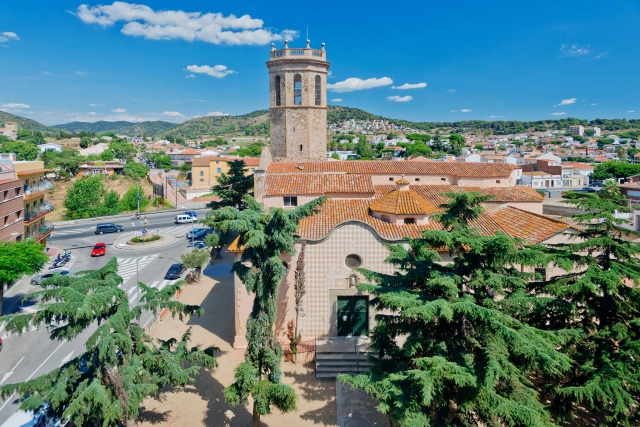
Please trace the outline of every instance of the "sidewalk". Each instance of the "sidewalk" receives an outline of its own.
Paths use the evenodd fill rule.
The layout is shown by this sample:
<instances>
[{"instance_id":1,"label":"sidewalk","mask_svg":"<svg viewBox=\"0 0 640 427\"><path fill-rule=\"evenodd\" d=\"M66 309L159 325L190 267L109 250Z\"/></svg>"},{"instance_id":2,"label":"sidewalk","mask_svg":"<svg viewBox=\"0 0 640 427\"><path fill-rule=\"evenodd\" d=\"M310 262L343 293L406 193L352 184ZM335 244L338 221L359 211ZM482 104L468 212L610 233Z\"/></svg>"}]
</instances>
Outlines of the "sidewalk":
<instances>
[{"instance_id":1,"label":"sidewalk","mask_svg":"<svg viewBox=\"0 0 640 427\"><path fill-rule=\"evenodd\" d=\"M234 355L232 344L234 333L234 299L233 278L230 272L232 257L225 253L224 258L207 267L199 284L187 285L179 300L184 303L199 305L206 310L202 318L195 317L185 323L167 316L151 332L152 337L166 339L173 337L179 338L188 328L192 326L192 340L190 345L203 349L213 345L221 349L216 355L219 367L210 372L201 369L195 383L181 391L167 390L159 395L158 399L146 398L136 425L148 427L160 424L170 426L251 426L251 407L230 407L225 401L222 390L233 382L235 369L240 362ZM277 409L272 414L262 417L263 425L275 427L283 426L312 427L336 425L335 380L315 380L314 363L296 365L282 361L283 382L292 386L298 395L297 412L282 415Z\"/></svg>"},{"instance_id":2,"label":"sidewalk","mask_svg":"<svg viewBox=\"0 0 640 427\"><path fill-rule=\"evenodd\" d=\"M112 221L118 219L131 219L132 215L130 212L126 214L122 214L107 216L96 217L64 221L54 222L54 226L76 225L81 224L88 224L97 222ZM142 217L163 214L179 212L184 212L186 208L194 210L206 209L206 202L189 202L183 207L172 209L167 209L145 212L141 213Z\"/></svg>"}]
</instances>

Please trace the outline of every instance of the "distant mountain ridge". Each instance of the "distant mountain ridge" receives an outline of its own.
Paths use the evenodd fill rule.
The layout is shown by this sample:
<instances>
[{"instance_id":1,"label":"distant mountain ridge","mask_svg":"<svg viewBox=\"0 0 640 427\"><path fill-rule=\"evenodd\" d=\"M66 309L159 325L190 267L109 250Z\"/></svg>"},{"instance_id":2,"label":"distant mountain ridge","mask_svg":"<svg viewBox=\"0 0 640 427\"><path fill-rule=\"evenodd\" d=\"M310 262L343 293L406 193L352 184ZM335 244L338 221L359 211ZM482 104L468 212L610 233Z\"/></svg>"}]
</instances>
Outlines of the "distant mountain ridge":
<instances>
[{"instance_id":1,"label":"distant mountain ridge","mask_svg":"<svg viewBox=\"0 0 640 427\"><path fill-rule=\"evenodd\" d=\"M6 121L17 121L22 129L55 133L64 130L68 132L115 132L132 136L177 137L188 139L204 135L215 136L219 135L240 134L251 136L267 137L270 131L269 110L265 109L238 116L214 116L198 117L179 124L162 121L128 122L124 121L112 122L103 121L95 122L75 122L52 126L47 126L30 119L0 111L0 126ZM533 131L543 131L547 129L567 129L571 125L597 126L607 131L614 131L628 129L640 129L640 119L602 119L588 120L572 118L553 120L525 121L509 120L486 121L482 120L471 120L451 122L415 122L399 119L393 119L373 114L361 109L341 106L328 106L327 123L340 123L349 120L385 120L400 126L425 131L431 131L442 128L457 130L470 130L487 131L496 134L506 134Z\"/></svg>"},{"instance_id":2,"label":"distant mountain ridge","mask_svg":"<svg viewBox=\"0 0 640 427\"><path fill-rule=\"evenodd\" d=\"M107 121L87 122L76 122L66 123L68 124L55 125L52 127L76 133L83 131L96 133L107 132L114 132L120 134L124 134L136 136L154 136L162 133L176 126L176 124L164 121L153 121L135 122L119 121L111 122Z\"/></svg>"}]
</instances>

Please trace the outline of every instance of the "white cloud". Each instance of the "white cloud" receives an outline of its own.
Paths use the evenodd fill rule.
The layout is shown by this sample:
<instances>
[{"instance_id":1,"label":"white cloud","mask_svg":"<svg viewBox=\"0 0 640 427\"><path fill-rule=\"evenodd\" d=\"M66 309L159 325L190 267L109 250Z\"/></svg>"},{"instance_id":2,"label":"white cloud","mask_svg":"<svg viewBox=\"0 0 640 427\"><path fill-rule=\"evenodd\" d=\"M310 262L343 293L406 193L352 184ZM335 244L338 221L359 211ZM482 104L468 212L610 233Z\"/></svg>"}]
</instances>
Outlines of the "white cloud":
<instances>
[{"instance_id":1,"label":"white cloud","mask_svg":"<svg viewBox=\"0 0 640 427\"><path fill-rule=\"evenodd\" d=\"M412 84L406 83L400 86L392 86L391 89L403 90L414 89L418 89L427 87L427 83L422 83Z\"/></svg>"},{"instance_id":2,"label":"white cloud","mask_svg":"<svg viewBox=\"0 0 640 427\"><path fill-rule=\"evenodd\" d=\"M237 74L237 72L232 70L227 69L227 67L223 65L216 65L212 67L207 65L200 66L196 65L189 65L185 69L193 73L207 74L208 75L217 78L223 78L230 74Z\"/></svg>"},{"instance_id":3,"label":"white cloud","mask_svg":"<svg viewBox=\"0 0 640 427\"><path fill-rule=\"evenodd\" d=\"M634 113L637 111L633 110L628 110L627 113Z\"/></svg>"},{"instance_id":4,"label":"white cloud","mask_svg":"<svg viewBox=\"0 0 640 427\"><path fill-rule=\"evenodd\" d=\"M492 119L499 118L503 118L507 116L497 115L492 115L488 117Z\"/></svg>"},{"instance_id":5,"label":"white cloud","mask_svg":"<svg viewBox=\"0 0 640 427\"><path fill-rule=\"evenodd\" d=\"M562 44L560 50L564 56L571 57L575 57L587 55L591 52L590 46L582 46L578 44Z\"/></svg>"},{"instance_id":6,"label":"white cloud","mask_svg":"<svg viewBox=\"0 0 640 427\"><path fill-rule=\"evenodd\" d=\"M88 112L87 115L92 116L100 116L104 114L97 112L96 112Z\"/></svg>"},{"instance_id":7,"label":"white cloud","mask_svg":"<svg viewBox=\"0 0 640 427\"><path fill-rule=\"evenodd\" d=\"M341 102L344 100L341 98L335 98L330 101L331 102Z\"/></svg>"},{"instance_id":8,"label":"white cloud","mask_svg":"<svg viewBox=\"0 0 640 427\"><path fill-rule=\"evenodd\" d=\"M182 114L176 111L165 111L163 114L163 115L173 117L184 117Z\"/></svg>"},{"instance_id":9,"label":"white cloud","mask_svg":"<svg viewBox=\"0 0 640 427\"><path fill-rule=\"evenodd\" d=\"M94 107L99 107L103 106L102 104L92 103L90 104L89 105L89 106Z\"/></svg>"},{"instance_id":10,"label":"white cloud","mask_svg":"<svg viewBox=\"0 0 640 427\"><path fill-rule=\"evenodd\" d=\"M47 71L43 71L42 74L48 76L53 76L54 74L54 73Z\"/></svg>"},{"instance_id":11,"label":"white cloud","mask_svg":"<svg viewBox=\"0 0 640 427\"><path fill-rule=\"evenodd\" d=\"M458 111L456 110L450 110L450 112L455 113Z\"/></svg>"},{"instance_id":12,"label":"white cloud","mask_svg":"<svg viewBox=\"0 0 640 427\"><path fill-rule=\"evenodd\" d=\"M554 105L554 107L568 105L574 104L576 102L576 98L569 98L571 99L567 99L561 100L562 101L558 104Z\"/></svg>"},{"instance_id":13,"label":"white cloud","mask_svg":"<svg viewBox=\"0 0 640 427\"><path fill-rule=\"evenodd\" d=\"M2 43L10 41L15 41L20 40L16 33L12 32L3 32L1 33L0 34L0 42Z\"/></svg>"},{"instance_id":14,"label":"white cloud","mask_svg":"<svg viewBox=\"0 0 640 427\"><path fill-rule=\"evenodd\" d=\"M456 92L456 90L454 89L449 89L448 92Z\"/></svg>"},{"instance_id":15,"label":"white cloud","mask_svg":"<svg viewBox=\"0 0 640 427\"><path fill-rule=\"evenodd\" d=\"M205 115L210 116L217 117L224 116L229 116L229 114L228 113L224 113L216 111L217 112L210 112Z\"/></svg>"},{"instance_id":16,"label":"white cloud","mask_svg":"<svg viewBox=\"0 0 640 427\"><path fill-rule=\"evenodd\" d=\"M328 84L327 88L334 92L341 93L374 88L393 84L393 79L386 77L380 78L370 78L365 80L358 78L349 78L341 82L338 82L334 84Z\"/></svg>"},{"instance_id":17,"label":"white cloud","mask_svg":"<svg viewBox=\"0 0 640 427\"><path fill-rule=\"evenodd\" d=\"M566 112L555 112L550 114L553 116L557 116L566 115Z\"/></svg>"},{"instance_id":18,"label":"white cloud","mask_svg":"<svg viewBox=\"0 0 640 427\"><path fill-rule=\"evenodd\" d=\"M82 71L75 71L76 74L80 76L90 75L93 73Z\"/></svg>"},{"instance_id":19,"label":"white cloud","mask_svg":"<svg viewBox=\"0 0 640 427\"><path fill-rule=\"evenodd\" d=\"M591 106L595 106L599 105L599 103L592 103Z\"/></svg>"},{"instance_id":20,"label":"white cloud","mask_svg":"<svg viewBox=\"0 0 640 427\"><path fill-rule=\"evenodd\" d=\"M471 112L473 110L469 109L461 109L460 112L465 113Z\"/></svg>"},{"instance_id":21,"label":"white cloud","mask_svg":"<svg viewBox=\"0 0 640 427\"><path fill-rule=\"evenodd\" d=\"M190 74L184 77L188 78L196 78L195 74Z\"/></svg>"},{"instance_id":22,"label":"white cloud","mask_svg":"<svg viewBox=\"0 0 640 427\"><path fill-rule=\"evenodd\" d=\"M407 102L412 100L413 98L413 97L408 95L403 97L397 96L391 96L387 97L387 100L398 102Z\"/></svg>"},{"instance_id":23,"label":"white cloud","mask_svg":"<svg viewBox=\"0 0 640 427\"><path fill-rule=\"evenodd\" d=\"M6 104L2 104L1 106L2 108L15 109L26 109L30 108L30 105L23 103L8 103Z\"/></svg>"},{"instance_id":24,"label":"white cloud","mask_svg":"<svg viewBox=\"0 0 640 427\"><path fill-rule=\"evenodd\" d=\"M608 52L603 52L588 60L597 60L606 57L608 54Z\"/></svg>"},{"instance_id":25,"label":"white cloud","mask_svg":"<svg viewBox=\"0 0 640 427\"><path fill-rule=\"evenodd\" d=\"M112 109L111 112L116 113L126 113L126 109L124 108L115 108L117 109Z\"/></svg>"},{"instance_id":26,"label":"white cloud","mask_svg":"<svg viewBox=\"0 0 640 427\"><path fill-rule=\"evenodd\" d=\"M188 41L200 41L216 44L239 45L264 45L274 41L291 40L298 36L298 32L293 30L285 30L277 34L264 27L264 22L260 19L255 19L248 15L237 17L233 15L225 16L221 13L186 12L179 10L166 10L156 11L145 5L122 2L115 2L110 5L99 5L91 7L83 3L79 6L75 15L84 22L88 24L96 24L104 27L111 26L120 21L125 22L120 32L126 35L143 37L147 39L162 40L180 39Z\"/></svg>"},{"instance_id":27,"label":"white cloud","mask_svg":"<svg viewBox=\"0 0 640 427\"><path fill-rule=\"evenodd\" d=\"M334 76L333 75L332 71L328 71L327 74L328 77Z\"/></svg>"}]
</instances>

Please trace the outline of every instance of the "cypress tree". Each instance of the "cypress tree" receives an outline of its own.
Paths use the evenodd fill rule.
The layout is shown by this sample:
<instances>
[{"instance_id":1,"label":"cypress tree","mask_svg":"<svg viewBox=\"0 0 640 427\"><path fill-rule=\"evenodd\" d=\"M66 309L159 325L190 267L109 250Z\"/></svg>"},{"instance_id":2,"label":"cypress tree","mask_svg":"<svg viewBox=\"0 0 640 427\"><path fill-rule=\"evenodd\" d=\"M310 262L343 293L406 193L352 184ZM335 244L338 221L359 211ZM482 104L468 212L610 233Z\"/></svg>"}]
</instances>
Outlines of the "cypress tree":
<instances>
[{"instance_id":1,"label":"cypress tree","mask_svg":"<svg viewBox=\"0 0 640 427\"><path fill-rule=\"evenodd\" d=\"M3 317L8 331L20 333L31 325L50 325L50 339L71 340L97 323L97 328L86 341L86 352L48 373L23 383L4 385L0 389L3 399L18 392L21 401L20 410L37 410L48 404L48 414L77 425L101 425L105 426L130 425L137 417L144 398L157 394L163 386L183 387L194 380L200 364L209 369L217 366L213 354L217 349L213 347L203 351L188 347L190 329L178 340L174 338L156 344L137 323L143 310L157 311L166 308L181 319L204 312L200 307L183 304L170 298L184 283L180 281L159 291L140 283L142 290L141 305L131 308L125 291L119 287L123 280L117 274L117 262L115 256L102 268L66 276L55 275L40 284L45 289L32 293L30 297L41 298L41 310L35 314L25 314ZM57 322L59 326L53 326L51 322Z\"/></svg>"},{"instance_id":2,"label":"cypress tree","mask_svg":"<svg viewBox=\"0 0 640 427\"><path fill-rule=\"evenodd\" d=\"M228 206L242 210L246 208L243 202L243 197L248 194L252 195L252 191L254 184L253 174L246 175L247 169L244 160L234 160L229 163L229 169L228 173L222 173L217 179L218 183L212 189L212 193L220 198L220 201L214 201L207 204L208 208L216 210Z\"/></svg>"},{"instance_id":3,"label":"cypress tree","mask_svg":"<svg viewBox=\"0 0 640 427\"><path fill-rule=\"evenodd\" d=\"M248 345L245 355L245 361L238 366L235 375L235 382L224 390L226 400L232 405L248 405L248 396L253 397L253 427L259 427L261 416L270 413L272 405L284 412L296 410L296 394L290 386L281 383L281 372L280 365L283 354L282 346L275 339L274 329L278 288L287 270L280 259L281 254L293 255L297 226L302 219L315 213L325 198L320 198L291 210L285 210L281 208L265 208L249 196L245 196L244 202L248 208L242 211L229 207L210 212L203 222L211 227L224 233L232 231L239 233L239 245L244 248L240 261L234 263L232 270L244 284L248 292L254 295L253 307L248 319L246 336Z\"/></svg>"},{"instance_id":4,"label":"cypress tree","mask_svg":"<svg viewBox=\"0 0 640 427\"><path fill-rule=\"evenodd\" d=\"M563 382L547 384L560 420L573 418L576 404L585 404L592 412L604 415L607 425L628 426L637 422L640 386L640 370L637 365L640 360L640 294L638 287L640 280L640 244L633 240L640 234L623 226L630 220L617 218L616 213L632 212L616 185L608 185L598 194L573 194L568 202L585 212L571 216L578 226L569 243L552 245L547 249L548 261L562 268L566 273L531 283L530 290L549 297L541 300L544 304L531 306L524 317L529 323L545 329L576 328L582 331L582 338L564 349L575 361Z\"/></svg>"},{"instance_id":5,"label":"cypress tree","mask_svg":"<svg viewBox=\"0 0 640 427\"><path fill-rule=\"evenodd\" d=\"M387 261L397 266L401 272L388 275L360 269L372 283L359 285L357 289L374 294L372 305L377 309L376 324L371 333L371 347L377 355L369 359L373 366L367 374L339 376L339 380L364 391L380 401L378 410L388 415L394 426L472 425L543 426L553 425L550 415L541 401L530 376L538 374L559 376L569 368L570 360L555 349L567 340L568 332L542 331L518 320L506 313L500 301L522 294L531 276L518 270L513 265L541 260L535 250L525 250L521 242L502 233L486 237L471 227L482 211L480 204L489 199L477 193L448 194L452 201L441 207L445 210L438 218L446 229L439 231L425 231L420 239L407 238L409 249L401 245L389 245L390 254ZM444 263L436 250L447 247L454 262Z\"/></svg>"}]
</instances>

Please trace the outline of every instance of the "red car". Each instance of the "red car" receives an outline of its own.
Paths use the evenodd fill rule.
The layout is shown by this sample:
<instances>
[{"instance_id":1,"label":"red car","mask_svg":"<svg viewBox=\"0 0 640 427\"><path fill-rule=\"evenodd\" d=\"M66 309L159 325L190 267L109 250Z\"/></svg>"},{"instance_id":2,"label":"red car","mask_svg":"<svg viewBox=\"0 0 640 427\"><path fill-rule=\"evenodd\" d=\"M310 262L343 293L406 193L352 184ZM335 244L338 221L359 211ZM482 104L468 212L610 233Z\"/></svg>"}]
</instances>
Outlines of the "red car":
<instances>
[{"instance_id":1,"label":"red car","mask_svg":"<svg viewBox=\"0 0 640 427\"><path fill-rule=\"evenodd\" d=\"M106 255L106 247L105 243L96 243L94 247L91 254L92 257L97 256L102 256Z\"/></svg>"}]
</instances>

